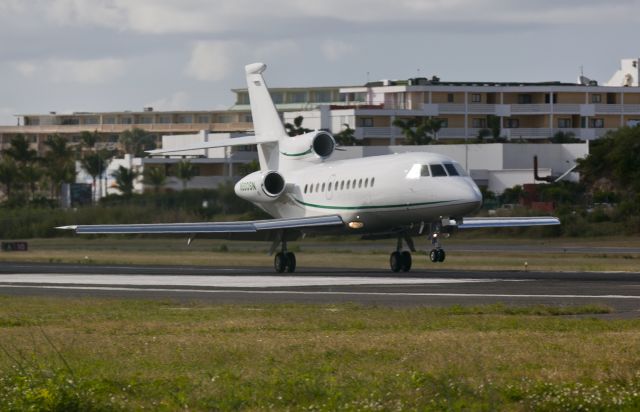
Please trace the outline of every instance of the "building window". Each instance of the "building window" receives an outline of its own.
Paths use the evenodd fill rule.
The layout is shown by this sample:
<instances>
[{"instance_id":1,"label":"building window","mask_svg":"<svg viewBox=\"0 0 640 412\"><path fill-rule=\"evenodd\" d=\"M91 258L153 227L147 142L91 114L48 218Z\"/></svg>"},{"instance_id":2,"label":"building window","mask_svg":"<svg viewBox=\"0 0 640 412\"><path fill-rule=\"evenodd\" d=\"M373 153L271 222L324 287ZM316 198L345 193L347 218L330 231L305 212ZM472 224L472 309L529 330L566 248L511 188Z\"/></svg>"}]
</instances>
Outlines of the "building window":
<instances>
[{"instance_id":1,"label":"building window","mask_svg":"<svg viewBox=\"0 0 640 412\"><path fill-rule=\"evenodd\" d=\"M559 118L558 121L558 128L570 128L572 127L572 123L570 118Z\"/></svg>"},{"instance_id":2,"label":"building window","mask_svg":"<svg viewBox=\"0 0 640 412\"><path fill-rule=\"evenodd\" d=\"M271 92L271 95L272 99L275 104L279 104L283 103L283 93L281 92Z\"/></svg>"},{"instance_id":3,"label":"building window","mask_svg":"<svg viewBox=\"0 0 640 412\"><path fill-rule=\"evenodd\" d=\"M164 124L168 124L171 123L171 116L167 115L160 115L158 118L158 123Z\"/></svg>"},{"instance_id":4,"label":"building window","mask_svg":"<svg viewBox=\"0 0 640 412\"><path fill-rule=\"evenodd\" d=\"M152 124L153 122L153 118L150 116L141 116L139 119L139 123L144 124Z\"/></svg>"},{"instance_id":5,"label":"building window","mask_svg":"<svg viewBox=\"0 0 640 412\"><path fill-rule=\"evenodd\" d=\"M471 96L471 102L474 103L481 103L481 94L477 93L473 93Z\"/></svg>"},{"instance_id":6,"label":"building window","mask_svg":"<svg viewBox=\"0 0 640 412\"><path fill-rule=\"evenodd\" d=\"M179 115L178 118L178 123L185 124L189 124L193 122L193 116L191 115Z\"/></svg>"},{"instance_id":7,"label":"building window","mask_svg":"<svg viewBox=\"0 0 640 412\"><path fill-rule=\"evenodd\" d=\"M505 119L506 128L519 128L519 119Z\"/></svg>"},{"instance_id":8,"label":"building window","mask_svg":"<svg viewBox=\"0 0 640 412\"><path fill-rule=\"evenodd\" d=\"M454 94L452 93L448 93L447 96L447 102L450 103L454 103Z\"/></svg>"},{"instance_id":9,"label":"building window","mask_svg":"<svg viewBox=\"0 0 640 412\"><path fill-rule=\"evenodd\" d=\"M88 125L94 125L99 123L99 118L97 117L88 117L86 118L84 123Z\"/></svg>"},{"instance_id":10,"label":"building window","mask_svg":"<svg viewBox=\"0 0 640 412\"><path fill-rule=\"evenodd\" d=\"M373 118L359 118L359 126L362 127L373 127Z\"/></svg>"},{"instance_id":11,"label":"building window","mask_svg":"<svg viewBox=\"0 0 640 412\"><path fill-rule=\"evenodd\" d=\"M602 99L602 96L599 94L592 94L591 97L591 103L595 104L600 103L601 103Z\"/></svg>"},{"instance_id":12,"label":"building window","mask_svg":"<svg viewBox=\"0 0 640 412\"><path fill-rule=\"evenodd\" d=\"M443 128L448 128L448 119L444 118L437 118L436 120L440 122L440 127Z\"/></svg>"},{"instance_id":13,"label":"building window","mask_svg":"<svg viewBox=\"0 0 640 412\"><path fill-rule=\"evenodd\" d=\"M237 95L237 104L241 105L245 105L250 103L249 98L248 92L239 92Z\"/></svg>"},{"instance_id":14,"label":"building window","mask_svg":"<svg viewBox=\"0 0 640 412\"><path fill-rule=\"evenodd\" d=\"M218 123L232 123L232 119L231 115L218 115L217 119L218 121Z\"/></svg>"},{"instance_id":15,"label":"building window","mask_svg":"<svg viewBox=\"0 0 640 412\"><path fill-rule=\"evenodd\" d=\"M590 127L593 128L604 128L604 119L600 118L591 118L590 121Z\"/></svg>"},{"instance_id":16,"label":"building window","mask_svg":"<svg viewBox=\"0 0 640 412\"><path fill-rule=\"evenodd\" d=\"M108 117L104 117L103 122L105 124L115 124L115 117L109 116Z\"/></svg>"},{"instance_id":17,"label":"building window","mask_svg":"<svg viewBox=\"0 0 640 412\"><path fill-rule=\"evenodd\" d=\"M486 119L484 118L472 118L472 128L486 128Z\"/></svg>"},{"instance_id":18,"label":"building window","mask_svg":"<svg viewBox=\"0 0 640 412\"><path fill-rule=\"evenodd\" d=\"M296 92L290 92L289 95L289 99L290 103L305 103L307 100L307 93L304 91L298 91Z\"/></svg>"},{"instance_id":19,"label":"building window","mask_svg":"<svg viewBox=\"0 0 640 412\"><path fill-rule=\"evenodd\" d=\"M247 123L249 123L253 122L252 115L250 114L245 114L243 117L243 121Z\"/></svg>"},{"instance_id":20,"label":"building window","mask_svg":"<svg viewBox=\"0 0 640 412\"><path fill-rule=\"evenodd\" d=\"M133 124L133 120L132 117L121 117L120 120L120 124Z\"/></svg>"},{"instance_id":21,"label":"building window","mask_svg":"<svg viewBox=\"0 0 640 412\"><path fill-rule=\"evenodd\" d=\"M518 97L518 104L531 104L532 102L532 96L529 94L519 94Z\"/></svg>"},{"instance_id":22,"label":"building window","mask_svg":"<svg viewBox=\"0 0 640 412\"><path fill-rule=\"evenodd\" d=\"M327 91L324 90L320 91L316 91L315 94L315 101L320 103L324 103L331 102L332 100L332 95L331 91L325 90Z\"/></svg>"},{"instance_id":23,"label":"building window","mask_svg":"<svg viewBox=\"0 0 640 412\"><path fill-rule=\"evenodd\" d=\"M204 124L206 124L210 122L210 117L207 115L198 115L197 118L197 123Z\"/></svg>"}]
</instances>

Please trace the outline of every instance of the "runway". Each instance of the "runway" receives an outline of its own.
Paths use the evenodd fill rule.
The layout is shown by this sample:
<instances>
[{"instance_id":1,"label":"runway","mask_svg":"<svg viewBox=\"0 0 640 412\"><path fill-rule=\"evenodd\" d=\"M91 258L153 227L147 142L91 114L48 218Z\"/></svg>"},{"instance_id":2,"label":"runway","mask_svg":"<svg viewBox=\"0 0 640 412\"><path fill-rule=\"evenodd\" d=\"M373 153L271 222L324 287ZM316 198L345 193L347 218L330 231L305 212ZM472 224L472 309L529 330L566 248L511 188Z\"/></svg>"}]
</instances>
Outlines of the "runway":
<instances>
[{"instance_id":1,"label":"runway","mask_svg":"<svg viewBox=\"0 0 640 412\"><path fill-rule=\"evenodd\" d=\"M123 266L48 264L21 264L0 265L0 295L73 296L120 297L155 299L202 300L219 303L341 303L350 302L371 305L404 306L434 306L490 304L499 302L511 305L533 305L537 304L564 305L604 304L614 308L617 317L640 317L640 273L612 273L493 271L434 270L395 274L388 271L322 269L303 269L293 275L276 275L271 268L234 268L163 266Z\"/></svg>"}]
</instances>

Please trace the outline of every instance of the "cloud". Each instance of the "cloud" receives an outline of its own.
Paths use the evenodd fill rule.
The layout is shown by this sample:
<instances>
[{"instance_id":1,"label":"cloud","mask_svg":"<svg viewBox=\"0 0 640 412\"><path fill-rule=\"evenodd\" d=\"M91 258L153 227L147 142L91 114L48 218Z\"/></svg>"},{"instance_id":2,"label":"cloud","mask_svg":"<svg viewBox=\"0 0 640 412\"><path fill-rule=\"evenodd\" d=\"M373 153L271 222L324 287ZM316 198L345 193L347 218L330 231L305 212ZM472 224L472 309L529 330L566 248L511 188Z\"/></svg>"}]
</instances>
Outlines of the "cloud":
<instances>
[{"instance_id":1,"label":"cloud","mask_svg":"<svg viewBox=\"0 0 640 412\"><path fill-rule=\"evenodd\" d=\"M233 57L234 51L239 45L235 42L211 41L199 41L193 46L190 59L186 69L186 74L198 80L209 81L217 81L226 77L233 68Z\"/></svg>"},{"instance_id":2,"label":"cloud","mask_svg":"<svg viewBox=\"0 0 640 412\"><path fill-rule=\"evenodd\" d=\"M198 41L194 43L191 52L191 56L185 71L188 76L200 81L219 81L226 78L241 65L249 61L264 59L274 59L294 53L298 50L298 44L292 40L278 40L269 42L229 41L210 40L212 41Z\"/></svg>"},{"instance_id":3,"label":"cloud","mask_svg":"<svg viewBox=\"0 0 640 412\"><path fill-rule=\"evenodd\" d=\"M367 24L379 28L376 23L385 22L390 26L402 27L402 22L423 23L426 29L430 23L446 28L448 23L468 23L481 27L489 27L496 24L585 24L600 23L605 19L616 19L621 22L634 21L640 9L638 0L621 0L615 3L592 0L541 0L534 2L515 2L507 0L396 0L391 7L388 0L325 0L316 2L292 0L218 0L214 2L207 0L32 0L34 7L25 8L14 0L9 0L4 8L20 11L24 14L42 15L46 21L65 26L98 26L116 30L126 30L151 34L174 33L236 33L240 30L258 36L280 29L283 23L322 19L343 23L332 25L333 30L348 29L348 23ZM323 25L315 29L318 36ZM451 32L457 27L450 27Z\"/></svg>"},{"instance_id":4,"label":"cloud","mask_svg":"<svg viewBox=\"0 0 640 412\"><path fill-rule=\"evenodd\" d=\"M333 62L338 60L344 56L350 54L353 50L353 46L349 44L339 40L327 40L322 43L321 48L322 52L326 59Z\"/></svg>"},{"instance_id":5,"label":"cloud","mask_svg":"<svg viewBox=\"0 0 640 412\"><path fill-rule=\"evenodd\" d=\"M147 107L152 107L156 110L179 110L183 109L187 107L190 99L189 94L183 91L177 91L170 96L161 98L153 101L144 105Z\"/></svg>"},{"instance_id":6,"label":"cloud","mask_svg":"<svg viewBox=\"0 0 640 412\"><path fill-rule=\"evenodd\" d=\"M42 76L46 76L51 82L60 83L98 84L107 83L121 76L125 73L126 64L124 60L113 58L87 59L65 59L53 58L41 61L24 61L14 62L14 67L23 77L32 77L37 74Z\"/></svg>"}]
</instances>

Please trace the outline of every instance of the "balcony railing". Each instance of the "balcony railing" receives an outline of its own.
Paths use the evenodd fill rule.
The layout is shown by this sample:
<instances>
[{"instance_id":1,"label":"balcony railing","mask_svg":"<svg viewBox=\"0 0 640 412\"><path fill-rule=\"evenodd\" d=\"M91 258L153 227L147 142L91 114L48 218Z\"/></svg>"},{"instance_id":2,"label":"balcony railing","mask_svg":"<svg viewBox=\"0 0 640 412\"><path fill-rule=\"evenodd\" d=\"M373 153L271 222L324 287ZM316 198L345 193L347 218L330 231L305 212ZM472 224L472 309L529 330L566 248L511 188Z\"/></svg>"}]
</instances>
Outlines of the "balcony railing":
<instances>
[{"instance_id":1,"label":"balcony railing","mask_svg":"<svg viewBox=\"0 0 640 412\"><path fill-rule=\"evenodd\" d=\"M139 128L151 132L197 132L201 130L207 130L215 132L222 132L245 131L253 129L253 124L249 122L235 122L233 123L198 123L134 124L70 125L49 125L27 126L0 126L0 133L41 133L45 134L66 133L78 133L84 131L107 133L120 133L133 128Z\"/></svg>"}]
</instances>

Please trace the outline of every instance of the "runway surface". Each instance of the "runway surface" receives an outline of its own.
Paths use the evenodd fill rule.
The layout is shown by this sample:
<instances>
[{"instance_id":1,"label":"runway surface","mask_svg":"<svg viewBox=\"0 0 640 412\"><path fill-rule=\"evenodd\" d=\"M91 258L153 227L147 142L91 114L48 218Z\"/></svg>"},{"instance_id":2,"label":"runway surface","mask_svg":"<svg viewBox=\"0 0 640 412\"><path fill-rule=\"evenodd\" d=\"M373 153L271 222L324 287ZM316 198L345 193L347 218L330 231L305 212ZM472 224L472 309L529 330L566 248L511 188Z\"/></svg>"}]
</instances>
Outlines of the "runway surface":
<instances>
[{"instance_id":1,"label":"runway surface","mask_svg":"<svg viewBox=\"0 0 640 412\"><path fill-rule=\"evenodd\" d=\"M293 275L275 275L272 268L232 268L165 266L113 266L87 265L3 263L0 267L0 295L79 296L124 297L155 299L203 300L221 303L338 303L349 302L395 306L434 306L490 304L499 302L511 305L533 305L537 304L564 305L604 304L614 308L617 317L640 317L640 273L583 273L443 270L413 271L407 274L393 274L389 271L324 269L302 269Z\"/></svg>"}]
</instances>

